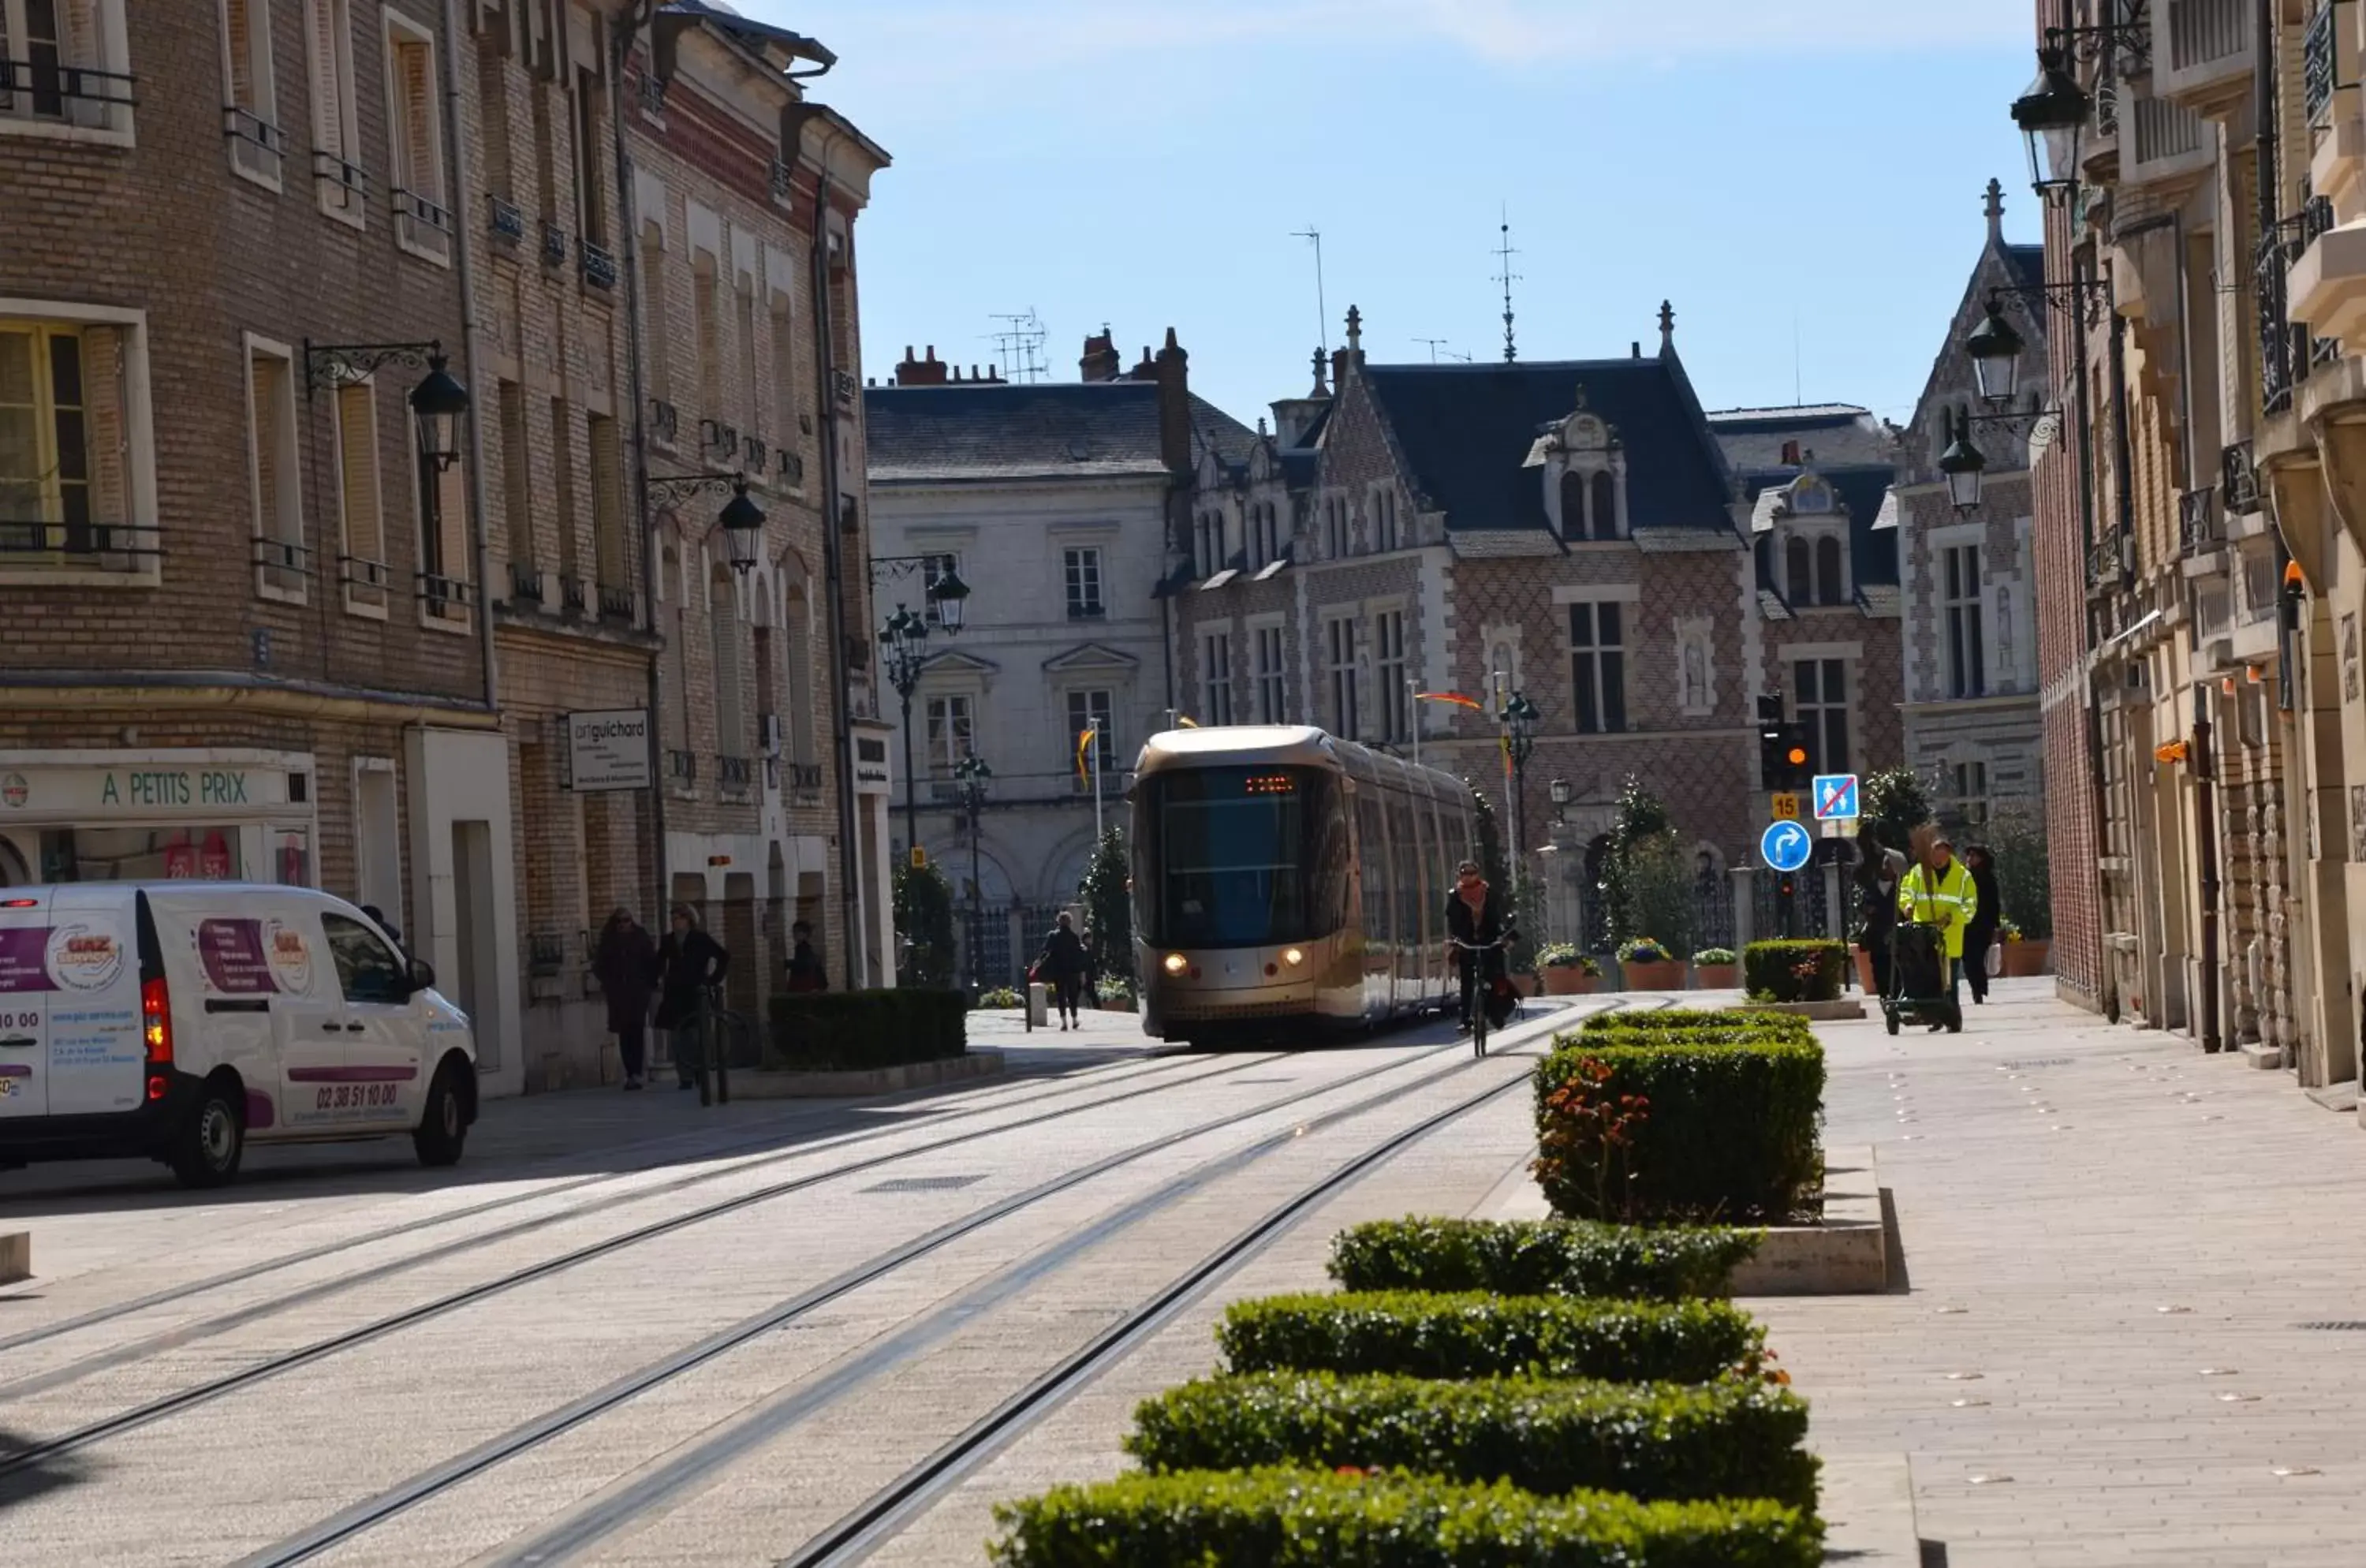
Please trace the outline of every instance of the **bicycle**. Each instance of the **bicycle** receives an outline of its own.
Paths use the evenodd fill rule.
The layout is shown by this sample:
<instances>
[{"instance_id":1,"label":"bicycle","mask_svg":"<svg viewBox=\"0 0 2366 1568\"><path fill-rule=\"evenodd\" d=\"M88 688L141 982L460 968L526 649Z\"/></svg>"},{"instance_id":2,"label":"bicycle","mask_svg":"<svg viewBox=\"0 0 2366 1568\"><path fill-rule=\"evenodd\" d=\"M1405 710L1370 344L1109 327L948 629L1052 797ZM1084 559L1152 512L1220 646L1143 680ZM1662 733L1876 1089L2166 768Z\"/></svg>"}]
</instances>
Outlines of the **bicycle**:
<instances>
[{"instance_id":1,"label":"bicycle","mask_svg":"<svg viewBox=\"0 0 2366 1568\"><path fill-rule=\"evenodd\" d=\"M1472 1010L1469 1021L1472 1034L1474 1057L1484 1057L1487 1053L1487 1040L1490 1031L1489 1008L1493 988L1501 978L1486 976L1483 959L1480 962L1482 971L1472 987ZM1477 954L1505 950L1516 940L1517 932L1508 931L1493 942L1476 943L1451 937L1447 938L1448 947ZM1513 1009L1516 1011L1517 1001L1515 997Z\"/></svg>"}]
</instances>

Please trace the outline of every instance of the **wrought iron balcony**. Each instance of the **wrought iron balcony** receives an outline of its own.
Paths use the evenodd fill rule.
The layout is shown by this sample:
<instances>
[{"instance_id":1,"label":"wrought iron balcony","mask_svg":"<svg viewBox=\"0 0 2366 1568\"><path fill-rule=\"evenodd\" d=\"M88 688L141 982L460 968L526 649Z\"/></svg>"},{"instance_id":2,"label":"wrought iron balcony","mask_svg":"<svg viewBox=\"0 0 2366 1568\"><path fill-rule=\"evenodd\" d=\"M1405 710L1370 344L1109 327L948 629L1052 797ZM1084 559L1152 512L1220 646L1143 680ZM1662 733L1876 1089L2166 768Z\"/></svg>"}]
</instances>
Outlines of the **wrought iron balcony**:
<instances>
[{"instance_id":1,"label":"wrought iron balcony","mask_svg":"<svg viewBox=\"0 0 2366 1568\"><path fill-rule=\"evenodd\" d=\"M793 487L801 487L805 478L805 461L801 454L786 450L779 450L774 453L775 471L778 477Z\"/></svg>"},{"instance_id":2,"label":"wrought iron balcony","mask_svg":"<svg viewBox=\"0 0 2366 1568\"><path fill-rule=\"evenodd\" d=\"M2088 572L2090 586L2100 589L2116 589L2124 584L2126 573L2124 536L2115 531L2105 535L2095 541L2089 553Z\"/></svg>"},{"instance_id":3,"label":"wrought iron balcony","mask_svg":"<svg viewBox=\"0 0 2366 1568\"><path fill-rule=\"evenodd\" d=\"M671 445L678 439L679 413L675 405L663 400L652 399L650 404L649 429L652 439Z\"/></svg>"},{"instance_id":4,"label":"wrought iron balcony","mask_svg":"<svg viewBox=\"0 0 2366 1568\"><path fill-rule=\"evenodd\" d=\"M2338 85L2338 50L2335 19L2338 7L2329 0L2318 6L2309 19L2304 38L2303 55L2304 98L2309 124L2320 128L2329 122L2332 103Z\"/></svg>"},{"instance_id":5,"label":"wrought iron balcony","mask_svg":"<svg viewBox=\"0 0 2366 1568\"><path fill-rule=\"evenodd\" d=\"M598 588L599 617L602 621L620 622L630 626L637 618L637 596L630 587L602 583Z\"/></svg>"},{"instance_id":6,"label":"wrought iron balcony","mask_svg":"<svg viewBox=\"0 0 2366 1568\"><path fill-rule=\"evenodd\" d=\"M767 444L760 438L753 435L747 435L742 438L742 449L743 458L749 468L759 476L769 467L769 449Z\"/></svg>"},{"instance_id":7,"label":"wrought iron balcony","mask_svg":"<svg viewBox=\"0 0 2366 1568\"><path fill-rule=\"evenodd\" d=\"M2226 538L2225 524L2216 505L2216 492L2214 487L2183 492L2180 499L2180 550L2182 557L2190 558L2223 547Z\"/></svg>"},{"instance_id":8,"label":"wrought iron balcony","mask_svg":"<svg viewBox=\"0 0 2366 1568\"><path fill-rule=\"evenodd\" d=\"M0 570L17 571L35 570L141 571L147 569L146 562L163 555L153 525L0 518Z\"/></svg>"},{"instance_id":9,"label":"wrought iron balcony","mask_svg":"<svg viewBox=\"0 0 2366 1568\"><path fill-rule=\"evenodd\" d=\"M340 210L349 211L367 201L374 178L363 167L327 151L314 150L313 168L316 180L324 189L324 200Z\"/></svg>"},{"instance_id":10,"label":"wrought iron balcony","mask_svg":"<svg viewBox=\"0 0 2366 1568\"><path fill-rule=\"evenodd\" d=\"M522 209L499 196L488 194L489 229L497 241L513 246L522 242L525 231L525 220Z\"/></svg>"},{"instance_id":11,"label":"wrought iron balcony","mask_svg":"<svg viewBox=\"0 0 2366 1568\"><path fill-rule=\"evenodd\" d=\"M861 390L859 379L854 374L843 369L836 369L831 372L831 383L836 400L841 407L851 409L859 399Z\"/></svg>"},{"instance_id":12,"label":"wrought iron balcony","mask_svg":"<svg viewBox=\"0 0 2366 1568\"><path fill-rule=\"evenodd\" d=\"M785 202L791 200L793 192L792 178L793 168L788 161L776 157L770 162L770 192L775 200Z\"/></svg>"},{"instance_id":13,"label":"wrought iron balcony","mask_svg":"<svg viewBox=\"0 0 2366 1568\"><path fill-rule=\"evenodd\" d=\"M286 146L285 134L277 126L234 104L223 107L224 132L230 141L232 164L242 172L275 184L280 180Z\"/></svg>"},{"instance_id":14,"label":"wrought iron balcony","mask_svg":"<svg viewBox=\"0 0 2366 1568\"><path fill-rule=\"evenodd\" d=\"M513 604L527 604L539 606L545 602L545 581L543 573L535 568L512 562L510 570L512 586L510 595Z\"/></svg>"},{"instance_id":15,"label":"wrought iron balcony","mask_svg":"<svg viewBox=\"0 0 2366 1568\"><path fill-rule=\"evenodd\" d=\"M716 760L719 785L726 794L739 795L747 793L750 786L754 773L752 760L746 757L717 754Z\"/></svg>"},{"instance_id":16,"label":"wrought iron balcony","mask_svg":"<svg viewBox=\"0 0 2366 1568\"><path fill-rule=\"evenodd\" d=\"M585 582L580 577L571 574L562 574L559 579L561 607L563 615L580 617L585 613L587 602Z\"/></svg>"},{"instance_id":17,"label":"wrought iron balcony","mask_svg":"<svg viewBox=\"0 0 2366 1568\"><path fill-rule=\"evenodd\" d=\"M344 555L338 557L339 580L353 600L382 605L391 581L391 570L386 563L366 558Z\"/></svg>"},{"instance_id":18,"label":"wrought iron balcony","mask_svg":"<svg viewBox=\"0 0 2366 1568\"><path fill-rule=\"evenodd\" d=\"M789 763L785 769L791 789L802 795L818 795L823 786L823 767L817 763Z\"/></svg>"},{"instance_id":19,"label":"wrought iron balcony","mask_svg":"<svg viewBox=\"0 0 2366 1568\"><path fill-rule=\"evenodd\" d=\"M666 752L666 773L669 784L686 788L694 786L698 776L697 754L691 750L668 749Z\"/></svg>"},{"instance_id":20,"label":"wrought iron balcony","mask_svg":"<svg viewBox=\"0 0 2366 1568\"><path fill-rule=\"evenodd\" d=\"M29 61L0 58L0 118L44 119L79 125L104 127L116 125L117 111L135 106L135 75L63 63L53 53Z\"/></svg>"},{"instance_id":21,"label":"wrought iron balcony","mask_svg":"<svg viewBox=\"0 0 2366 1568\"><path fill-rule=\"evenodd\" d=\"M615 257L605 248L588 240L580 240L579 244L580 276L587 286L605 291L614 289L618 280L618 268Z\"/></svg>"},{"instance_id":22,"label":"wrought iron balcony","mask_svg":"<svg viewBox=\"0 0 2366 1568\"><path fill-rule=\"evenodd\" d=\"M2261 497L2251 442L2245 441L2225 446L2222 451L2220 492L2223 513L2232 516L2260 510Z\"/></svg>"},{"instance_id":23,"label":"wrought iron balcony","mask_svg":"<svg viewBox=\"0 0 2366 1568\"><path fill-rule=\"evenodd\" d=\"M457 620L465 618L475 599L475 585L464 580L434 572L422 571L414 573L417 595L429 617L441 620Z\"/></svg>"},{"instance_id":24,"label":"wrought iron balcony","mask_svg":"<svg viewBox=\"0 0 2366 1568\"><path fill-rule=\"evenodd\" d=\"M545 220L542 224L541 259L546 265L556 267L564 265L568 256L568 237L566 231L554 222Z\"/></svg>"}]
</instances>

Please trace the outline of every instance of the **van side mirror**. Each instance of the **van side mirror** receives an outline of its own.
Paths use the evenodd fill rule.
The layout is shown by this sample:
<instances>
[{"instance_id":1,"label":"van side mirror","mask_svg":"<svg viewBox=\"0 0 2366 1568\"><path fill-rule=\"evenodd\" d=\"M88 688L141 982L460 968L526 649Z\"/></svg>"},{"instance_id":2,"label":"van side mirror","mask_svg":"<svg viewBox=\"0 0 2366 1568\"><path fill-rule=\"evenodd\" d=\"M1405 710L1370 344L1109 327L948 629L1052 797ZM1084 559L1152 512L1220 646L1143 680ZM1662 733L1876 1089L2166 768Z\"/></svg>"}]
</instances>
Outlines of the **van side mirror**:
<instances>
[{"instance_id":1,"label":"van side mirror","mask_svg":"<svg viewBox=\"0 0 2366 1568\"><path fill-rule=\"evenodd\" d=\"M413 994L434 988L435 982L435 976L432 965L425 960L414 957L409 961L408 976L409 985Z\"/></svg>"}]
</instances>

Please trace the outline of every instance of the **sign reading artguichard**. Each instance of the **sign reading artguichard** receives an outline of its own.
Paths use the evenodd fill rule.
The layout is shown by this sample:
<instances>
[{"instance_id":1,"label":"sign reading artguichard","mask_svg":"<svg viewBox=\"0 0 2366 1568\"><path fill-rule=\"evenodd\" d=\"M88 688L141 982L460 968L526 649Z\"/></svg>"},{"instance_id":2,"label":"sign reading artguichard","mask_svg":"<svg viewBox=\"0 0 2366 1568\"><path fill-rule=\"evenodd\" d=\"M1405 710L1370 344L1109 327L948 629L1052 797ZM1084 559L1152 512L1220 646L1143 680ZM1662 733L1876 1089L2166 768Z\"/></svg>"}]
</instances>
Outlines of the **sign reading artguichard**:
<instances>
[{"instance_id":1,"label":"sign reading artguichard","mask_svg":"<svg viewBox=\"0 0 2366 1568\"><path fill-rule=\"evenodd\" d=\"M568 718L571 789L580 794L647 788L652 784L648 710L609 710L569 714Z\"/></svg>"}]
</instances>

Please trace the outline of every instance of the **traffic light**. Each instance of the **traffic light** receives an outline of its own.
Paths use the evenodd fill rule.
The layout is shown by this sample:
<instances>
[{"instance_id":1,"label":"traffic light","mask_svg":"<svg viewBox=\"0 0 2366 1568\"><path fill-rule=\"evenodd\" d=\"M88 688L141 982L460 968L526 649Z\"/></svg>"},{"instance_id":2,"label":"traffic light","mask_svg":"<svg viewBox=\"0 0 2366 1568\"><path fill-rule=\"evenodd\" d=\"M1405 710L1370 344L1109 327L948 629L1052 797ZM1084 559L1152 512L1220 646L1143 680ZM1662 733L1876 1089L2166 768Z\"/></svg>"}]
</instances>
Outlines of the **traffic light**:
<instances>
[{"instance_id":1,"label":"traffic light","mask_svg":"<svg viewBox=\"0 0 2366 1568\"><path fill-rule=\"evenodd\" d=\"M1811 784L1814 771L1808 744L1809 735L1807 726L1797 723L1789 723L1783 726L1782 756L1786 782L1783 787L1794 790L1807 789Z\"/></svg>"},{"instance_id":2,"label":"traffic light","mask_svg":"<svg viewBox=\"0 0 2366 1568\"><path fill-rule=\"evenodd\" d=\"M1774 792L1801 791L1811 784L1813 770L1808 727L1785 718L1782 697L1770 695L1757 698L1758 727L1761 752L1761 774L1764 789Z\"/></svg>"}]
</instances>

